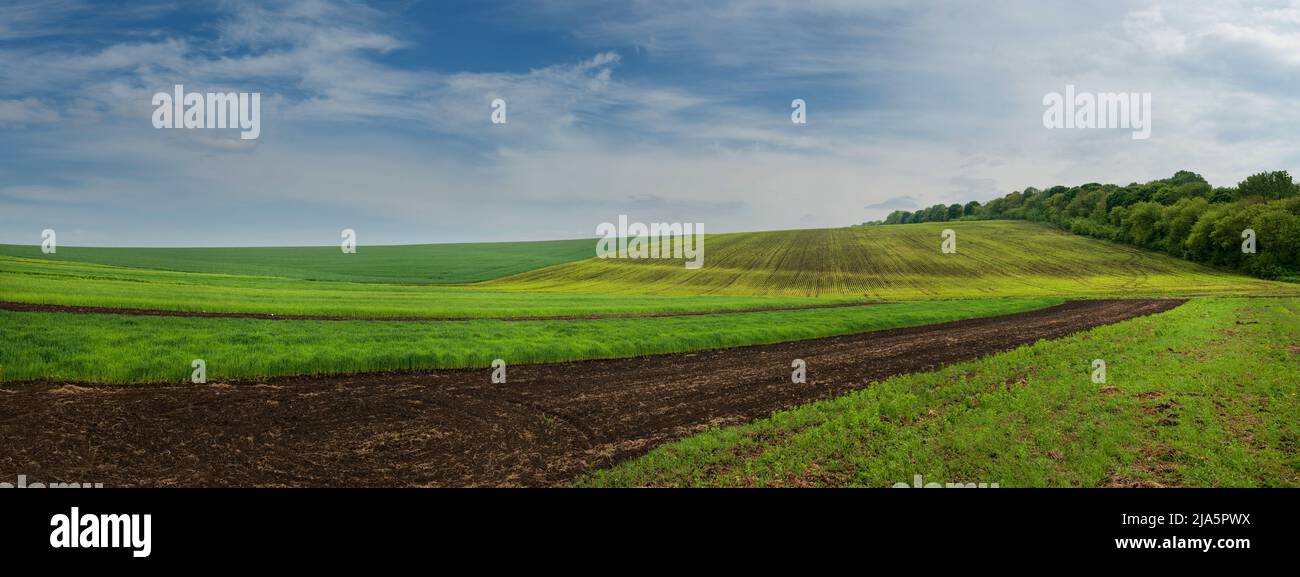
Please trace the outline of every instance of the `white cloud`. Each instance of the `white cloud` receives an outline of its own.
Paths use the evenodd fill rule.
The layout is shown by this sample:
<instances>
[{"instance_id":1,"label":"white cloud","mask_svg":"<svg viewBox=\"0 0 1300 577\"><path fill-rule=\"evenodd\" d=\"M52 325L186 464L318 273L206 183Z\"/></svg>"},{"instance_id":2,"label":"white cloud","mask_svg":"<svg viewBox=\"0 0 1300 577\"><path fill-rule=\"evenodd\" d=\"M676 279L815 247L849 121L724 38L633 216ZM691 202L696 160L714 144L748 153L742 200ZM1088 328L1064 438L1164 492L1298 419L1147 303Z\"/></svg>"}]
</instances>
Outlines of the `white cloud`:
<instances>
[{"instance_id":1,"label":"white cloud","mask_svg":"<svg viewBox=\"0 0 1300 577\"><path fill-rule=\"evenodd\" d=\"M58 112L48 107L40 101L32 98L17 100L0 100L0 126L48 123L57 121L60 117Z\"/></svg>"},{"instance_id":2,"label":"white cloud","mask_svg":"<svg viewBox=\"0 0 1300 577\"><path fill-rule=\"evenodd\" d=\"M71 15L85 9L84 3L78 0L13 0L0 7L0 40L12 40L45 36L53 34L64 28L59 22Z\"/></svg>"},{"instance_id":3,"label":"white cloud","mask_svg":"<svg viewBox=\"0 0 1300 577\"><path fill-rule=\"evenodd\" d=\"M0 123L45 123L49 131L24 152L25 166L0 166L28 177L64 158L95 169L64 173L56 184L10 185L0 196L21 201L85 205L50 213L88 231L88 241L130 243L140 220L169 232L145 241L219 243L228 230L244 243L305 243L335 227L370 227L369 242L582 237L619 212L645 212L645 219L704 220L712 231L850 224L883 216L903 199L921 206L985 198L1025 186L1149 180L1190 168L1223 185L1263 169L1298 168L1300 153L1289 143L1300 118L1295 84L1279 80L1278 70L1295 71L1300 13L1293 5L1263 8L1243 4L1161 3L1114 0L1049 7L1031 3L926 6L908 2L547 3L513 13L512 27L547 25L586 44L586 54L524 71L482 70L451 72L388 65L383 57L415 48L391 15L365 6L322 1L230 4L234 15L217 23L217 40L162 36L132 39L93 50L0 49ZM180 80L196 90L265 90L263 139L249 144L206 132L154 131L147 125L149 94ZM1124 131L1049 131L1041 128L1042 96L1069 83L1088 91L1150 91L1155 115L1151 141L1132 141ZM791 126L788 104L793 96L808 99L809 125ZM508 100L509 124L491 126L489 102L497 96ZM27 94L52 89L72 95L52 104ZM224 226L191 227L184 216L200 215Z\"/></svg>"}]
</instances>

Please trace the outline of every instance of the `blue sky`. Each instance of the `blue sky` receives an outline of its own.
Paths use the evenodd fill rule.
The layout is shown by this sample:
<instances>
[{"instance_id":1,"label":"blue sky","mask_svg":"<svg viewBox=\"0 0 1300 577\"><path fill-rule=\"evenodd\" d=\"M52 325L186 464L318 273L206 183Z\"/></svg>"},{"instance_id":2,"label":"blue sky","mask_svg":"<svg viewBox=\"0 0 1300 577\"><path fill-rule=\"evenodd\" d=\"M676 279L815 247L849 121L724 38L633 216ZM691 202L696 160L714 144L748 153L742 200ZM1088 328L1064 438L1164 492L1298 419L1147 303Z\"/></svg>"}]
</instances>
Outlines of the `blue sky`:
<instances>
[{"instance_id":1,"label":"blue sky","mask_svg":"<svg viewBox=\"0 0 1300 577\"><path fill-rule=\"evenodd\" d=\"M710 232L839 226L880 218L890 210L989 198L1020 188L1061 183L1146 181L1189 168L1224 186L1260 170L1298 169L1300 152L1293 140L1300 117L1300 8L1293 2L1007 2L965 3L897 1L539 2L348 2L322 1L162 3L19 0L0 7L0 242L37 244L44 228L54 228L64 245L333 245L343 228L354 228L362 244L592 237L596 225L626 213L634 220L703 222ZM154 130L150 97L181 82L190 90L262 93L262 137L244 142L231 130ZM1151 92L1153 105L1152 138L1138 142L1123 130L1061 131L1042 127L1042 96L1068 84L1093 92ZM490 124L490 101L507 100L508 124ZM790 123L790 100L808 102L808 124Z\"/></svg>"}]
</instances>

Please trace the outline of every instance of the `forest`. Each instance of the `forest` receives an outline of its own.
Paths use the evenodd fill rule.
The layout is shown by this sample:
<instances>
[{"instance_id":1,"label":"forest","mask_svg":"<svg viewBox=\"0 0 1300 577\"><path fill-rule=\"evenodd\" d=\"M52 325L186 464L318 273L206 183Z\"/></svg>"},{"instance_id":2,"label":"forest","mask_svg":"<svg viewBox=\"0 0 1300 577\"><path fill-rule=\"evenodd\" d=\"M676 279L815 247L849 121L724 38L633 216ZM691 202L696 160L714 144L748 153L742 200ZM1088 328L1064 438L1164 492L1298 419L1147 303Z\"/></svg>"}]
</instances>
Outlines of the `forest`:
<instances>
[{"instance_id":1,"label":"forest","mask_svg":"<svg viewBox=\"0 0 1300 577\"><path fill-rule=\"evenodd\" d=\"M1300 189L1286 170L1253 174L1233 187L1213 187L1199 174L1181 170L1170 178L1126 185L1090 183L1077 186L1055 186L1044 189L1029 187L983 203L972 201L964 204L938 205L914 211L893 211L884 220L866 224L901 224L955 220L1014 219L1046 223L1074 233L1159 251L1182 258L1270 279L1300 279ZM1254 231L1254 253L1245 248L1246 230Z\"/></svg>"}]
</instances>

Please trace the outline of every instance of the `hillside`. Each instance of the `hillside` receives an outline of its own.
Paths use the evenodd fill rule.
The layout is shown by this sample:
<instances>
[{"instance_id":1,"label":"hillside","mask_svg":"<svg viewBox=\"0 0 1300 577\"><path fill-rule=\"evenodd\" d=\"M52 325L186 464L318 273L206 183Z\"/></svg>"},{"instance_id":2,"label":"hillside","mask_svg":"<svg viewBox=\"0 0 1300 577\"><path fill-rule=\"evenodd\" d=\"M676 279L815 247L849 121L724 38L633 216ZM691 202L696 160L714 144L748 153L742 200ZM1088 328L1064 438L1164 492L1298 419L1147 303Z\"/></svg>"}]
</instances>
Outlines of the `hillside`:
<instances>
[{"instance_id":1,"label":"hillside","mask_svg":"<svg viewBox=\"0 0 1300 577\"><path fill-rule=\"evenodd\" d=\"M0 255L34 259L68 261L137 268L191 272L272 276L311 280L424 284L451 284L481 281L589 257L594 254L594 240L578 240L378 246L359 245L356 253L344 255L338 246L304 247L172 248L115 248L59 246L55 254L43 254L38 245L0 245Z\"/></svg>"},{"instance_id":2,"label":"hillside","mask_svg":"<svg viewBox=\"0 0 1300 577\"><path fill-rule=\"evenodd\" d=\"M1297 293L1296 285L1268 282L1221 271L1152 252L1070 234L1043 225L1014 221L978 221L708 235L703 269L686 270L680 261L615 259L607 260L589 259L535 270L477 285L505 290L552 290L665 294L718 294L831 296L858 295L886 299L1048 295L1111 296L1256 292ZM947 227L957 232L957 253L942 254L940 232Z\"/></svg>"}]
</instances>

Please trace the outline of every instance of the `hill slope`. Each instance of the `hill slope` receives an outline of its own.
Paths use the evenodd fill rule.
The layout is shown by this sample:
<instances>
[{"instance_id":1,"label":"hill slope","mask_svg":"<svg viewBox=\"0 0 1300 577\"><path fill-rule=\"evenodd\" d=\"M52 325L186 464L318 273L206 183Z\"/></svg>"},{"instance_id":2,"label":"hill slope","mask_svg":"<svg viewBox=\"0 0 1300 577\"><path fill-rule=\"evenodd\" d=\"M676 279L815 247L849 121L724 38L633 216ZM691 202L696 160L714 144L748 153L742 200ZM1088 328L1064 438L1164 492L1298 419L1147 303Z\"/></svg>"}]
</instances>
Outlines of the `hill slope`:
<instances>
[{"instance_id":1,"label":"hill slope","mask_svg":"<svg viewBox=\"0 0 1300 577\"><path fill-rule=\"evenodd\" d=\"M1277 292L1294 294L1299 287L1253 279L1216 270L1155 253L1065 233L1042 225L1013 220L917 224L903 227L865 227L708 235L703 269L686 270L680 260L587 259L499 279L480 285L500 289L693 294L801 295L810 296L857 295L889 299L974 297L979 296L1187 294L1235 292ZM942 254L940 232L947 227L957 232L957 253Z\"/></svg>"},{"instance_id":2,"label":"hill slope","mask_svg":"<svg viewBox=\"0 0 1300 577\"><path fill-rule=\"evenodd\" d=\"M359 246L356 253L344 255L338 246L310 247L172 248L134 248L58 247L56 254L46 255L35 245L0 245L0 255L47 260L71 261L137 268L191 272L271 276L313 280L431 284L449 284L481 281L590 257L594 254L594 240L573 240L520 242L407 245L391 246Z\"/></svg>"}]
</instances>

